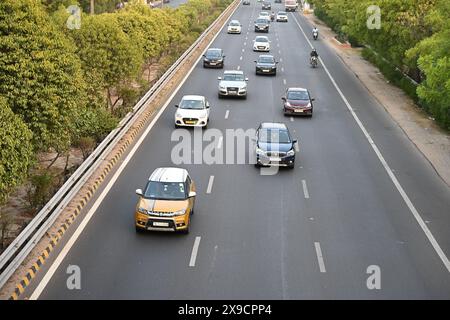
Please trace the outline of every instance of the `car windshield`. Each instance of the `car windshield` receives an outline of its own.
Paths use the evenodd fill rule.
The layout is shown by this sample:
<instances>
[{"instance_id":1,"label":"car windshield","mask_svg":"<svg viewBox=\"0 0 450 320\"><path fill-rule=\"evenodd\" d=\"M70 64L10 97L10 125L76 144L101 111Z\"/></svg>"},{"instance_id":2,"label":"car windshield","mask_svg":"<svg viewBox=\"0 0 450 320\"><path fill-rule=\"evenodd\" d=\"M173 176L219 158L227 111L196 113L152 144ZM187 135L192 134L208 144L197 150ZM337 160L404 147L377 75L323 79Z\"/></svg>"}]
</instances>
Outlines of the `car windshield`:
<instances>
[{"instance_id":1,"label":"car windshield","mask_svg":"<svg viewBox=\"0 0 450 320\"><path fill-rule=\"evenodd\" d=\"M263 37L259 37L254 40L257 42L268 42L268 39Z\"/></svg>"},{"instance_id":2,"label":"car windshield","mask_svg":"<svg viewBox=\"0 0 450 320\"><path fill-rule=\"evenodd\" d=\"M267 22L268 21L264 18L260 18L256 20L256 23L262 23L266 24Z\"/></svg>"},{"instance_id":3,"label":"car windshield","mask_svg":"<svg viewBox=\"0 0 450 320\"><path fill-rule=\"evenodd\" d=\"M259 130L259 136L258 138L259 142L270 143L290 143L291 141L287 130L283 129L274 129L264 128Z\"/></svg>"},{"instance_id":4,"label":"car windshield","mask_svg":"<svg viewBox=\"0 0 450 320\"><path fill-rule=\"evenodd\" d=\"M261 57L259 57L258 62L261 63L272 63L274 62L274 58L273 57L263 56Z\"/></svg>"},{"instance_id":5,"label":"car windshield","mask_svg":"<svg viewBox=\"0 0 450 320\"><path fill-rule=\"evenodd\" d=\"M204 109L204 105L202 100L182 100L179 106L180 109Z\"/></svg>"},{"instance_id":6,"label":"car windshield","mask_svg":"<svg viewBox=\"0 0 450 320\"><path fill-rule=\"evenodd\" d=\"M258 15L261 16L267 16L270 14L267 12L262 12Z\"/></svg>"},{"instance_id":7,"label":"car windshield","mask_svg":"<svg viewBox=\"0 0 450 320\"><path fill-rule=\"evenodd\" d=\"M186 199L186 192L184 183L180 182L163 182L149 181L146 187L144 194L145 198L155 199L174 200L179 200Z\"/></svg>"},{"instance_id":8,"label":"car windshield","mask_svg":"<svg viewBox=\"0 0 450 320\"><path fill-rule=\"evenodd\" d=\"M206 52L206 57L211 58L220 58L221 56L221 52L218 50L210 50Z\"/></svg>"},{"instance_id":9,"label":"car windshield","mask_svg":"<svg viewBox=\"0 0 450 320\"><path fill-rule=\"evenodd\" d=\"M231 74L224 74L223 79L223 80L228 81L244 81L244 77L243 74L233 74L229 73Z\"/></svg>"},{"instance_id":10,"label":"car windshield","mask_svg":"<svg viewBox=\"0 0 450 320\"><path fill-rule=\"evenodd\" d=\"M308 91L289 91L287 95L287 98L290 100L309 100L309 96L307 92Z\"/></svg>"},{"instance_id":11,"label":"car windshield","mask_svg":"<svg viewBox=\"0 0 450 320\"><path fill-rule=\"evenodd\" d=\"M230 26L238 26L241 24L239 22L235 21L234 22L230 22Z\"/></svg>"},{"instance_id":12,"label":"car windshield","mask_svg":"<svg viewBox=\"0 0 450 320\"><path fill-rule=\"evenodd\" d=\"M286 16L287 15L286 12L279 12L278 15L282 16Z\"/></svg>"}]
</instances>

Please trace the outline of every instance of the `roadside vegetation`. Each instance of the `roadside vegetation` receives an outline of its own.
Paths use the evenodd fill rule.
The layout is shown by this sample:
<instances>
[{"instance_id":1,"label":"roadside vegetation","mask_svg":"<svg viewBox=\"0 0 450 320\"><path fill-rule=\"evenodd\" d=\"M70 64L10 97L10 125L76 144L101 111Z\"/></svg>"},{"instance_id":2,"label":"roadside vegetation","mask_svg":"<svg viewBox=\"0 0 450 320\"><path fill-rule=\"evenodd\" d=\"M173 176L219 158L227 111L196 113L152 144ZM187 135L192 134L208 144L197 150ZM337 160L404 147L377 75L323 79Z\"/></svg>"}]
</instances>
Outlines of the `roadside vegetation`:
<instances>
[{"instance_id":1,"label":"roadside vegetation","mask_svg":"<svg viewBox=\"0 0 450 320\"><path fill-rule=\"evenodd\" d=\"M69 166L69 158L74 149L79 150L83 160L130 110L134 104L232 1L228 0L191 0L177 8L153 9L136 1L130 0L125 8L116 11L117 0L96 0L95 15L88 15L90 0L1 0L0 5L0 231L0 250L4 245L6 225L15 219L9 214L2 214L10 196L22 186L26 189L25 197L31 218L50 198L77 167ZM66 23L70 17L67 8L71 5L78 5L83 9L80 28L69 28ZM52 170L54 164L63 158L65 163L63 172ZM41 154L50 154L54 157L44 165L40 159Z\"/></svg>"},{"instance_id":2,"label":"roadside vegetation","mask_svg":"<svg viewBox=\"0 0 450 320\"><path fill-rule=\"evenodd\" d=\"M365 46L363 56L377 66L389 80L401 88L419 104L425 111L431 115L442 128L450 131L450 1L445 0L310 0L314 7L315 15L330 26L341 38L346 38L353 46ZM381 18L381 29L369 29L366 24L369 16L366 9L372 5L376 5L380 8ZM413 80L406 78L403 73Z\"/></svg>"}]
</instances>

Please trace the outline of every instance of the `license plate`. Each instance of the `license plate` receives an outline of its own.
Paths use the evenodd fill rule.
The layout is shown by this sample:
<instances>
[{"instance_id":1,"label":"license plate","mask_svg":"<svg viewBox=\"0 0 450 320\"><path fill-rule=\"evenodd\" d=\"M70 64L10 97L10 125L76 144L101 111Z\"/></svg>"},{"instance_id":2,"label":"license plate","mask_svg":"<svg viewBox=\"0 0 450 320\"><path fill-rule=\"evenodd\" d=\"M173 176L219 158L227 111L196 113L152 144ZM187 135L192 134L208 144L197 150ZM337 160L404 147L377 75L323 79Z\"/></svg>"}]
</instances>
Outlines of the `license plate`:
<instances>
[{"instance_id":1,"label":"license plate","mask_svg":"<svg viewBox=\"0 0 450 320\"><path fill-rule=\"evenodd\" d=\"M303 113L303 109L296 109L295 112L302 113Z\"/></svg>"},{"instance_id":2,"label":"license plate","mask_svg":"<svg viewBox=\"0 0 450 320\"><path fill-rule=\"evenodd\" d=\"M214 62L210 62L210 65L216 65L216 63Z\"/></svg>"},{"instance_id":3,"label":"license plate","mask_svg":"<svg viewBox=\"0 0 450 320\"><path fill-rule=\"evenodd\" d=\"M280 162L281 159L278 157L271 157L269 158L270 162Z\"/></svg>"},{"instance_id":4,"label":"license plate","mask_svg":"<svg viewBox=\"0 0 450 320\"><path fill-rule=\"evenodd\" d=\"M269 72L271 70L263 70L263 72Z\"/></svg>"},{"instance_id":5,"label":"license plate","mask_svg":"<svg viewBox=\"0 0 450 320\"><path fill-rule=\"evenodd\" d=\"M195 121L186 121L186 124L195 124Z\"/></svg>"},{"instance_id":6,"label":"license plate","mask_svg":"<svg viewBox=\"0 0 450 320\"><path fill-rule=\"evenodd\" d=\"M169 225L169 223L165 222L153 222L153 226L158 227L168 227Z\"/></svg>"},{"instance_id":7,"label":"license plate","mask_svg":"<svg viewBox=\"0 0 450 320\"><path fill-rule=\"evenodd\" d=\"M232 94L236 95L237 93L237 91L229 91L229 94Z\"/></svg>"}]
</instances>

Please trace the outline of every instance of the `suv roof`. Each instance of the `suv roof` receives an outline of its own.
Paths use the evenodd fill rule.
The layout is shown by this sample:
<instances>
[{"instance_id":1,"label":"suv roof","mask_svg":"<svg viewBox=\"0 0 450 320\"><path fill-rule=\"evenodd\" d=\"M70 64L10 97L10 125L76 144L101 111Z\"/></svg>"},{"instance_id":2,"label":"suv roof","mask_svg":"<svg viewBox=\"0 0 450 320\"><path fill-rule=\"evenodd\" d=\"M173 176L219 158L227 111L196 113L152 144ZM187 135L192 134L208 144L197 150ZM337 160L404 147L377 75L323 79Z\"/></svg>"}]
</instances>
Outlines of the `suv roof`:
<instances>
[{"instance_id":1,"label":"suv roof","mask_svg":"<svg viewBox=\"0 0 450 320\"><path fill-rule=\"evenodd\" d=\"M286 129L287 131L287 126L283 123L265 122L264 122L260 124L261 129L262 128L266 128L281 129Z\"/></svg>"},{"instance_id":2,"label":"suv roof","mask_svg":"<svg viewBox=\"0 0 450 320\"><path fill-rule=\"evenodd\" d=\"M149 181L164 182L183 182L185 181L188 174L187 170L181 168L167 167L156 168L155 170L151 175L149 178Z\"/></svg>"},{"instance_id":3,"label":"suv roof","mask_svg":"<svg viewBox=\"0 0 450 320\"><path fill-rule=\"evenodd\" d=\"M242 74L243 76L243 71L239 70L227 70L223 72L225 73L223 74Z\"/></svg>"}]
</instances>

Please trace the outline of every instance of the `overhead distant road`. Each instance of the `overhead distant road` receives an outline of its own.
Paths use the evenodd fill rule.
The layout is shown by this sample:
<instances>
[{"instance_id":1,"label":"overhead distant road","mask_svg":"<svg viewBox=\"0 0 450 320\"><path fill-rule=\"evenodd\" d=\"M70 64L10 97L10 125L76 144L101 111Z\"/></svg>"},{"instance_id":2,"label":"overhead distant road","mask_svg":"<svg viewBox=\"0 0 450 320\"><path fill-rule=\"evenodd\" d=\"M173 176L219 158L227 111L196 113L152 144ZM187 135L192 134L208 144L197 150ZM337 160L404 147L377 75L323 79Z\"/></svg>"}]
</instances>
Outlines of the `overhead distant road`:
<instances>
[{"instance_id":1,"label":"overhead distant road","mask_svg":"<svg viewBox=\"0 0 450 320\"><path fill-rule=\"evenodd\" d=\"M218 78L224 70L204 69L200 61L138 146L128 161L124 157L120 171L113 173L27 289L23 296L35 299L353 299L450 299L450 272L447 258L450 254L450 190L400 128L331 49L319 40L313 42L322 60L315 70L309 66L311 27L298 13L289 13L289 23L271 23L268 36L271 41L271 53L279 62L277 76L256 76L254 62L259 54L252 51L254 33L253 24L262 4L252 0L249 6L240 5L232 18L241 21L243 29L241 35L229 35L223 29L211 46L225 50L225 69L242 69L249 79L247 100L218 99ZM174 124L175 105L186 94L204 94L211 104L210 127L221 130L255 128L263 121L284 122L300 143L294 170L282 170L274 176L264 176L252 165L222 165L184 164L197 184L197 199L189 235L156 232L137 234L134 227L135 189L143 187L148 176L157 167L172 166L171 150L176 143L171 141ZM283 116L281 99L287 87L306 87L315 99L313 118L292 118ZM80 266L81 273L81 290L69 290L66 285L68 265ZM275 12L283 9L283 4L272 4ZM380 275L379 282L369 279L372 274ZM183 1L173 0L169 5L176 5Z\"/></svg>"}]
</instances>

